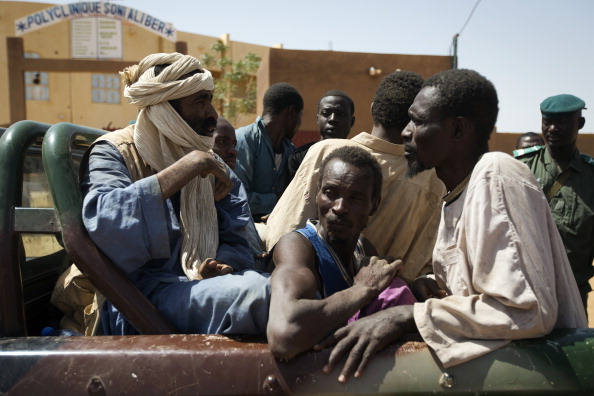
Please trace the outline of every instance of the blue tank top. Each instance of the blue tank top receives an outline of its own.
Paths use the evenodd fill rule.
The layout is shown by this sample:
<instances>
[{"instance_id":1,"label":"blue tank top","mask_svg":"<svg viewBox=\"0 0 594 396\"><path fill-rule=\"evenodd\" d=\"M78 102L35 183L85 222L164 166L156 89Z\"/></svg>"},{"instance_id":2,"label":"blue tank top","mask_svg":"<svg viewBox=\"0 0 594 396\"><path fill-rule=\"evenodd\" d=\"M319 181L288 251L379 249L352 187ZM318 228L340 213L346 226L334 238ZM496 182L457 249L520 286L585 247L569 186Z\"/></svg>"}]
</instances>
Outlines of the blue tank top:
<instances>
[{"instance_id":1,"label":"blue tank top","mask_svg":"<svg viewBox=\"0 0 594 396\"><path fill-rule=\"evenodd\" d=\"M322 298L326 298L339 291L345 290L353 285L353 279L338 257L334 250L329 246L317 232L317 221L309 219L306 224L305 228L293 231L299 233L308 239L312 245L316 253L316 267L319 275L322 282L323 292ZM361 238L360 237L355 251L353 255L353 259L355 263L355 273L359 271L360 258L365 255Z\"/></svg>"}]
</instances>

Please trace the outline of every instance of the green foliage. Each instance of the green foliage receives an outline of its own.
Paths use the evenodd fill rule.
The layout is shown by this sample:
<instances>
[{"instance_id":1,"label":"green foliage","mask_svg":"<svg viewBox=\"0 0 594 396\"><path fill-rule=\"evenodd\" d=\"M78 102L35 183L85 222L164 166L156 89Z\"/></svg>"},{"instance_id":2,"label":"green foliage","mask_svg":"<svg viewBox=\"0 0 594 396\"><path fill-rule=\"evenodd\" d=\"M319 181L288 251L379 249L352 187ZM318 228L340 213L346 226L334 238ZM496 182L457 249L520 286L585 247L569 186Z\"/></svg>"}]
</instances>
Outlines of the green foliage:
<instances>
[{"instance_id":1,"label":"green foliage","mask_svg":"<svg viewBox=\"0 0 594 396\"><path fill-rule=\"evenodd\" d=\"M211 49L212 53L204 53L200 59L203 65L208 69L220 71L220 76L215 81L214 100L222 116L227 118L233 125L241 114L252 114L256 112L257 87L255 74L260 64L261 58L257 55L250 52L244 58L234 62L227 56L228 46L219 40L212 45Z\"/></svg>"}]
</instances>

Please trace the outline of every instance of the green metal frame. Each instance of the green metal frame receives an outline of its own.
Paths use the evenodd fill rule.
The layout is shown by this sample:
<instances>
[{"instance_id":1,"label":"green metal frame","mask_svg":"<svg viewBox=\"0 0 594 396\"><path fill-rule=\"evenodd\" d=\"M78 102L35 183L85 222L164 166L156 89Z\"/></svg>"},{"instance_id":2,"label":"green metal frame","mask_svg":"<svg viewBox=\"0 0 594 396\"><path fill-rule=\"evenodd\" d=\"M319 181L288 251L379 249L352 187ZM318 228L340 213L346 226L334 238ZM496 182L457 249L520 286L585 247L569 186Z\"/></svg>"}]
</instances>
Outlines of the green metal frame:
<instances>
[{"instance_id":1,"label":"green metal frame","mask_svg":"<svg viewBox=\"0 0 594 396\"><path fill-rule=\"evenodd\" d=\"M15 208L22 204L23 169L26 151L32 142L44 136L50 125L33 121L21 121L14 124L4 131L0 140L0 181L4 184L0 191L0 322L0 336L22 336L27 335L27 331L20 264L22 260L23 252L22 242L19 233L15 232L14 225Z\"/></svg>"},{"instance_id":2,"label":"green metal frame","mask_svg":"<svg viewBox=\"0 0 594 396\"><path fill-rule=\"evenodd\" d=\"M68 123L60 123L49 128L42 145L42 157L52 196L62 231L62 239L65 247L72 260L100 292L114 304L141 334L169 334L177 332L170 323L131 282L124 272L100 251L89 237L82 221L82 199L79 186L79 177L72 161L71 150L72 145L88 146L106 131Z\"/></svg>"}]
</instances>

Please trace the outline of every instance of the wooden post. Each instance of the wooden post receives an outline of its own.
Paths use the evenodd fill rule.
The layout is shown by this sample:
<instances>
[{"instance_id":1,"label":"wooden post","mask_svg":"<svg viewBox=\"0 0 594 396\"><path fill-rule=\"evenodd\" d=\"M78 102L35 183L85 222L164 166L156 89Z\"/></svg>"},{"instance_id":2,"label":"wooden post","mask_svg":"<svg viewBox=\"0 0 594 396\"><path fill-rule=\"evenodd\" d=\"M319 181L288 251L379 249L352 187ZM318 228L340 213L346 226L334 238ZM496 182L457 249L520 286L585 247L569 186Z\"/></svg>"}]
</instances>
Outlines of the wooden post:
<instances>
[{"instance_id":1,"label":"wooden post","mask_svg":"<svg viewBox=\"0 0 594 396\"><path fill-rule=\"evenodd\" d=\"M175 48L176 52L186 55L188 54L188 49L187 42L183 41L177 41L175 44Z\"/></svg>"},{"instance_id":2,"label":"wooden post","mask_svg":"<svg viewBox=\"0 0 594 396\"><path fill-rule=\"evenodd\" d=\"M13 124L18 121L26 119L26 96L24 71L24 50L23 39L19 37L7 37L7 57L8 69L9 89L10 123Z\"/></svg>"},{"instance_id":3,"label":"wooden post","mask_svg":"<svg viewBox=\"0 0 594 396\"><path fill-rule=\"evenodd\" d=\"M138 61L110 61L94 60L72 59L45 59L25 58L23 39L19 37L7 37L7 48L9 91L10 115L10 123L13 124L18 121L27 119L26 110L26 92L24 71L57 72L117 73L129 66L139 63ZM188 50L187 42L183 41L179 41L175 43L176 51L183 54L187 54Z\"/></svg>"}]
</instances>

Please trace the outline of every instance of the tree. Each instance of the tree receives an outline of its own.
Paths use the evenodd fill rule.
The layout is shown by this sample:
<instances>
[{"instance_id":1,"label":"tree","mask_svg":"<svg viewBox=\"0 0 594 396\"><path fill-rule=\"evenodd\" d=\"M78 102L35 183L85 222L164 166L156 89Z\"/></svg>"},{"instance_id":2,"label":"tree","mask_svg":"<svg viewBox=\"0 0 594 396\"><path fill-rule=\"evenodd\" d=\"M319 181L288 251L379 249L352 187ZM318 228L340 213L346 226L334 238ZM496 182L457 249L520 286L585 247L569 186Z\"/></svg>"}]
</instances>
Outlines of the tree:
<instances>
[{"instance_id":1,"label":"tree","mask_svg":"<svg viewBox=\"0 0 594 396\"><path fill-rule=\"evenodd\" d=\"M233 62L227 55L228 47L220 39L211 46L212 53L204 53L201 57L201 62L208 68L220 71L220 76L215 79L214 101L222 116L226 118L234 125L241 114L255 114L256 110L257 91L255 74L260 64L261 58L257 55L251 52L245 55L243 59Z\"/></svg>"}]
</instances>

